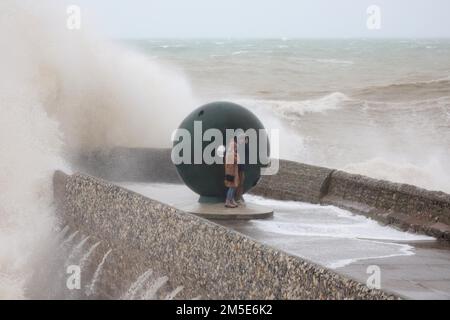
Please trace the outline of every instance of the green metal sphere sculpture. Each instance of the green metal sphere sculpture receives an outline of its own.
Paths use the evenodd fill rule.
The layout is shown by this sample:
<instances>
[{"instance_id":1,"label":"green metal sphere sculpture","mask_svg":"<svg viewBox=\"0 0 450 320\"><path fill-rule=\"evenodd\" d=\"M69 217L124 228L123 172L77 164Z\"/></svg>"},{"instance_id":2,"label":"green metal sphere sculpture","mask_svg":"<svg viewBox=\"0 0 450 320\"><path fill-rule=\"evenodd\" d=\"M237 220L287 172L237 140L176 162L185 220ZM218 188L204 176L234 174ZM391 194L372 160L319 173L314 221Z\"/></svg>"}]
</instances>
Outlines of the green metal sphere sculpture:
<instances>
[{"instance_id":1,"label":"green metal sphere sculpture","mask_svg":"<svg viewBox=\"0 0 450 320\"><path fill-rule=\"evenodd\" d=\"M265 166L270 153L267 134L261 121L249 110L237 104L228 102L214 102L199 107L187 116L182 122L177 131L181 135L175 135L172 152L172 159L180 176L186 185L200 196L200 202L212 202L221 201L225 198L226 190L224 183L224 151L233 137L229 136L230 130L237 132L244 132L251 144L247 151L255 156L246 155L245 162L245 175L244 192L246 192L258 183L261 175L261 167ZM216 161L211 163L203 158L204 153L212 155ZM261 157L259 149L261 145L260 141L266 145L264 157ZM174 156L182 157L184 161L174 161ZM221 138L217 135L208 134L208 132L221 133ZM259 133L255 136L248 136L248 132ZM185 147L181 151L180 142Z\"/></svg>"}]
</instances>

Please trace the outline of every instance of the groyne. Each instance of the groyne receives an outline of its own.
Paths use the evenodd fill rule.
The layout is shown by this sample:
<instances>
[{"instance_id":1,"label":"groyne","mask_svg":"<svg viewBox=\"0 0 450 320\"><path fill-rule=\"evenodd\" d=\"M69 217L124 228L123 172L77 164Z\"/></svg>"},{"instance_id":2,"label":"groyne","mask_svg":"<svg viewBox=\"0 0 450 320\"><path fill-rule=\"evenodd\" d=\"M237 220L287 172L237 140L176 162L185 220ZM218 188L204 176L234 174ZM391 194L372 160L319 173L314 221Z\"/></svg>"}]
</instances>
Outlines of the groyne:
<instances>
[{"instance_id":1,"label":"groyne","mask_svg":"<svg viewBox=\"0 0 450 320\"><path fill-rule=\"evenodd\" d=\"M342 276L308 261L262 244L234 231L209 221L184 212L97 178L81 174L67 175L58 171L54 177L54 190L61 219L73 230L77 230L108 246L115 255L114 267L103 271L103 286L113 286L105 289L113 297L117 287L126 287L139 273L150 269L167 276L172 285L183 286L181 298L198 297L216 299L394 299L398 297L379 290L374 290L354 280Z\"/></svg>"}]
</instances>

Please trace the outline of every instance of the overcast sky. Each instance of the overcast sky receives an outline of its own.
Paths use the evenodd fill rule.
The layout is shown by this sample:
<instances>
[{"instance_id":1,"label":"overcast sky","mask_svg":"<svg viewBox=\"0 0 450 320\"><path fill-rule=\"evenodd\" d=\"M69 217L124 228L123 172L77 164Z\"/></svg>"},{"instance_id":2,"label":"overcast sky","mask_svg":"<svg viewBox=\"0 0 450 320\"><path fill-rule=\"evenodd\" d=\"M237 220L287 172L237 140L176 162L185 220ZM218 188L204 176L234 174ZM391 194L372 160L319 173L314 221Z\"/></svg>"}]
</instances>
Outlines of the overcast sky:
<instances>
[{"instance_id":1,"label":"overcast sky","mask_svg":"<svg viewBox=\"0 0 450 320\"><path fill-rule=\"evenodd\" d=\"M119 38L141 38L164 37L194 38L201 37L215 38L220 37L284 37L293 38L297 37L320 38L371 37L407 37L411 38L430 37L450 37L450 0L320 0L162 0L72 0L72 4L77 4L81 7L83 16L94 22L100 31L109 36ZM366 23L368 16L366 10L371 5L378 5L381 10L381 30L369 30Z\"/></svg>"}]
</instances>

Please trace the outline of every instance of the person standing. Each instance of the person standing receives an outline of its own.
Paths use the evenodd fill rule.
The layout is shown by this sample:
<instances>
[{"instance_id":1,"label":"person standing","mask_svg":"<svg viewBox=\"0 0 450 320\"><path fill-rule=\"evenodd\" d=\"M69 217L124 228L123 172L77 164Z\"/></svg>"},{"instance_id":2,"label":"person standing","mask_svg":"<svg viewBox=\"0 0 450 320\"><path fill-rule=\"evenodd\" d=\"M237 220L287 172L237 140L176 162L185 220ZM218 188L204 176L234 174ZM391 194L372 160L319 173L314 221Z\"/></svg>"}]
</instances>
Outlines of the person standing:
<instances>
[{"instance_id":1,"label":"person standing","mask_svg":"<svg viewBox=\"0 0 450 320\"><path fill-rule=\"evenodd\" d=\"M224 182L227 189L225 204L225 207L230 208L234 208L238 207L238 206L234 199L237 187L239 186L239 173L238 166L239 158L237 150L237 137L235 136L229 143L226 151L225 160L225 180Z\"/></svg>"}]
</instances>

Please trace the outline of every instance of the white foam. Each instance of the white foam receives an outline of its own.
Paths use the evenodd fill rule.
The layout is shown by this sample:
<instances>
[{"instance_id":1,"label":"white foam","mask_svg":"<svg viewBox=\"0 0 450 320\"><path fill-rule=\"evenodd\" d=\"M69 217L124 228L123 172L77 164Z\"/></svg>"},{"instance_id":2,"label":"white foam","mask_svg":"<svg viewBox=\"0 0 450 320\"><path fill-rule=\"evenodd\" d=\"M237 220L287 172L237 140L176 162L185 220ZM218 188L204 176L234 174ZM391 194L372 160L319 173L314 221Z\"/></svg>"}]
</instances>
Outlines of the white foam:
<instances>
[{"instance_id":1,"label":"white foam","mask_svg":"<svg viewBox=\"0 0 450 320\"><path fill-rule=\"evenodd\" d=\"M91 29L84 18L82 31L71 31L66 28L66 1L25 1L1 0L0 5L0 71L0 267L2 274L0 281L0 296L12 296L23 297L22 287L12 288L15 284L21 286L34 270L33 263L45 264L42 248L50 241L54 227L52 177L55 168L70 171L62 156L66 151L73 152L112 146L147 147L169 146L171 133L195 104L189 84L181 73L172 67L155 62L144 55L118 46L89 33Z\"/></svg>"},{"instance_id":2,"label":"white foam","mask_svg":"<svg viewBox=\"0 0 450 320\"><path fill-rule=\"evenodd\" d=\"M248 53L248 51L244 50L239 50L241 51L236 51L231 53L231 55L240 55Z\"/></svg>"},{"instance_id":3,"label":"white foam","mask_svg":"<svg viewBox=\"0 0 450 320\"><path fill-rule=\"evenodd\" d=\"M291 160L297 160L305 154L305 147L303 137L297 132L295 127L287 126L284 120L295 121L309 113L324 113L328 111L339 109L343 102L350 100L345 94L339 92L335 92L317 99L297 101L277 100L264 100L252 99L234 98L228 99L248 108L258 116L264 124L266 128L270 130L274 129L279 130L280 136L279 142L280 158Z\"/></svg>"},{"instance_id":4,"label":"white foam","mask_svg":"<svg viewBox=\"0 0 450 320\"><path fill-rule=\"evenodd\" d=\"M105 254L97 267L90 284L86 289L86 295L90 296L95 294L96 292L96 286L98 282L100 279L103 268L108 256L112 251L112 249L109 249Z\"/></svg>"},{"instance_id":5,"label":"white foam","mask_svg":"<svg viewBox=\"0 0 450 320\"><path fill-rule=\"evenodd\" d=\"M121 300L130 300L134 299L136 294L142 287L147 280L152 276L153 272L153 270L149 269L138 277L136 281L132 283L130 287L121 298Z\"/></svg>"},{"instance_id":6,"label":"white foam","mask_svg":"<svg viewBox=\"0 0 450 320\"><path fill-rule=\"evenodd\" d=\"M432 237L400 231L388 226L383 226L373 220L333 206L321 206L291 201L288 202L266 199L249 195L246 196L247 201L274 208L277 213L289 212L284 215L280 216L275 220L257 220L250 222L267 232L279 233L284 235L303 236L324 237L354 239L389 240L394 241L412 241L435 240Z\"/></svg>"},{"instance_id":7,"label":"white foam","mask_svg":"<svg viewBox=\"0 0 450 320\"><path fill-rule=\"evenodd\" d=\"M251 108L262 107L270 110L274 112L278 115L289 120L295 120L300 118L307 113L322 113L331 110L335 110L341 107L342 102L350 100L350 98L341 92L335 92L316 99L304 100L295 100L291 101L285 100L262 100L238 99L235 101Z\"/></svg>"},{"instance_id":8,"label":"white foam","mask_svg":"<svg viewBox=\"0 0 450 320\"><path fill-rule=\"evenodd\" d=\"M316 62L324 63L329 64L349 65L353 65L355 63L352 61L348 60L330 59L315 59Z\"/></svg>"},{"instance_id":9,"label":"white foam","mask_svg":"<svg viewBox=\"0 0 450 320\"><path fill-rule=\"evenodd\" d=\"M347 172L369 176L374 178L392 181L400 183L405 183L422 187L431 190L438 190L450 193L450 185L441 165L439 159L430 159L429 163L424 165L420 166L404 161L397 160L395 161L389 161L381 157L377 157L363 162L349 164L343 167L342 169Z\"/></svg>"},{"instance_id":10,"label":"white foam","mask_svg":"<svg viewBox=\"0 0 450 320\"><path fill-rule=\"evenodd\" d=\"M396 252L391 254L385 254L381 253L377 255L370 255L363 256L356 258L343 259L325 263L326 266L332 269L336 269L341 268L356 262L359 261L375 259L382 259L401 256L409 256L414 255L414 249L411 245L401 244L389 243L387 244L383 242L378 242L378 243L383 246L389 245L388 246L396 248ZM371 241L373 243L377 243L377 242Z\"/></svg>"},{"instance_id":11,"label":"white foam","mask_svg":"<svg viewBox=\"0 0 450 320\"><path fill-rule=\"evenodd\" d=\"M383 226L373 220L333 206L322 206L291 201L287 202L267 199L255 196L246 195L247 202L255 203L273 208L275 213L273 220L257 220L249 222L250 228L256 228L266 234L259 239L271 243L286 251L331 268L340 268L360 260L379 259L392 257L414 255L414 247L403 242L428 241L435 241L432 237L400 231L388 226ZM275 237L267 235L267 233L279 235Z\"/></svg>"}]
</instances>

